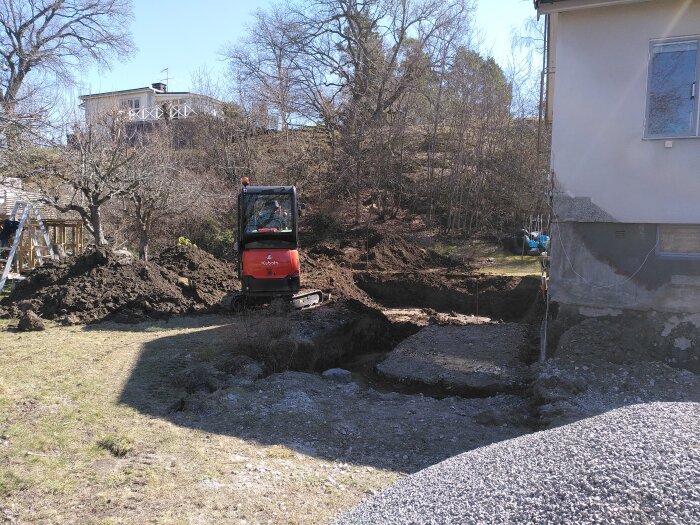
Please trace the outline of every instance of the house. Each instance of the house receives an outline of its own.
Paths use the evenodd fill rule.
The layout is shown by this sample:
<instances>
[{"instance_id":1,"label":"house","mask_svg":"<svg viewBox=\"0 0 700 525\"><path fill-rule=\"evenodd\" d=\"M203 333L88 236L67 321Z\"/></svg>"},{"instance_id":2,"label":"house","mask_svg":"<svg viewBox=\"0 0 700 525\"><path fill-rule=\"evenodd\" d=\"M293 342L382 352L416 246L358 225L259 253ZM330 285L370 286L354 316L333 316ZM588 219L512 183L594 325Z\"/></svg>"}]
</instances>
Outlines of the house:
<instances>
[{"instance_id":1,"label":"house","mask_svg":"<svg viewBox=\"0 0 700 525\"><path fill-rule=\"evenodd\" d=\"M583 319L598 316L619 319L628 329L653 330L653 345L670 343L671 351L688 356L700 346L700 192L700 0L535 0L536 11L547 18L547 120L552 123L552 151L551 164L553 217L551 251L550 298L557 306L558 332Z\"/></svg>"},{"instance_id":2,"label":"house","mask_svg":"<svg viewBox=\"0 0 700 525\"><path fill-rule=\"evenodd\" d=\"M85 112L85 120L89 123L98 121L106 114L116 110L124 112L128 121L133 122L153 122L161 120L181 120L203 112L217 114L223 103L208 96L187 92L168 92L166 83L159 82L145 87L92 94L81 96L81 106Z\"/></svg>"}]
</instances>

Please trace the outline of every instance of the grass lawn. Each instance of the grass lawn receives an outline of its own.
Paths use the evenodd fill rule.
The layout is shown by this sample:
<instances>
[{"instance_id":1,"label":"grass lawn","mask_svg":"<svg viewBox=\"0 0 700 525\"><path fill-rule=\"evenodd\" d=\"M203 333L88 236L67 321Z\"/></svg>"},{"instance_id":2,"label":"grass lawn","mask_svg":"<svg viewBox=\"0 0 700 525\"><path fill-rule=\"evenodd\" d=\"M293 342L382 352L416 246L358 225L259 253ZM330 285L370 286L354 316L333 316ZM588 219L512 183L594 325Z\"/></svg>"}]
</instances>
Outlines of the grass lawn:
<instances>
[{"instance_id":1,"label":"grass lawn","mask_svg":"<svg viewBox=\"0 0 700 525\"><path fill-rule=\"evenodd\" d=\"M459 244L444 244L436 245L433 249L440 254L471 262L475 271L489 275L518 276L541 275L540 257L514 255L497 245L481 241L470 241Z\"/></svg>"},{"instance_id":2,"label":"grass lawn","mask_svg":"<svg viewBox=\"0 0 700 525\"><path fill-rule=\"evenodd\" d=\"M13 331L7 321L0 321L0 516L10 523L35 524L217 524L222 523L319 524L329 522L339 511L353 505L370 491L383 487L400 477L398 473L301 454L280 445L265 445L227 433L205 431L193 424L183 427L171 421L169 404L179 395L170 378L173 363L181 363L190 353L205 353L237 334L228 317L201 316L125 327L107 323L96 328L49 326L45 332L21 333ZM148 410L140 410L138 404L122 402L127 382ZM156 350L143 373L133 374L136 367L143 366L144 345ZM187 335L188 348L173 347L171 335Z\"/></svg>"}]
</instances>

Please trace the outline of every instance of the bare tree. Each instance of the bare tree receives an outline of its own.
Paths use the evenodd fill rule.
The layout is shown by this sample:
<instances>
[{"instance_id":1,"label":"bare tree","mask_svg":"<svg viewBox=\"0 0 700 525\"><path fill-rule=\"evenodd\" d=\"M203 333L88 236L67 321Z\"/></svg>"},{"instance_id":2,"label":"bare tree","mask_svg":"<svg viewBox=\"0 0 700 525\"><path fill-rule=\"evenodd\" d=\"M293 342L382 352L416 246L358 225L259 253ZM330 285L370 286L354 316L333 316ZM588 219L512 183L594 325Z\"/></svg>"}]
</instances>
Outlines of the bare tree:
<instances>
[{"instance_id":1,"label":"bare tree","mask_svg":"<svg viewBox=\"0 0 700 525\"><path fill-rule=\"evenodd\" d=\"M26 164L30 181L36 185L44 196L44 202L63 212L75 212L80 216L86 229L93 235L96 245L101 246L107 245L102 213L104 204L117 197L131 195L141 182L140 173L129 168L142 150L133 146L138 137L130 130L121 114L114 112L105 115L101 122L75 125L67 146L50 149L42 149L32 154Z\"/></svg>"},{"instance_id":2,"label":"bare tree","mask_svg":"<svg viewBox=\"0 0 700 525\"><path fill-rule=\"evenodd\" d=\"M360 193L363 177L368 168L364 151L367 146L366 138L372 135L371 130L385 123L388 115L399 101L425 72L428 65L422 52L447 26L463 24L470 11L471 4L463 0L408 0L399 2L390 0L318 0L299 15L306 28L305 52L326 67L326 84L337 86L341 103L340 124L343 150L349 161L345 163L354 193L356 222L360 220Z\"/></svg>"},{"instance_id":3,"label":"bare tree","mask_svg":"<svg viewBox=\"0 0 700 525\"><path fill-rule=\"evenodd\" d=\"M130 0L0 0L0 107L4 118L15 122L25 108L25 120L37 119L36 107L26 110L26 105L31 106L41 91L41 81L48 82L59 80L65 82L72 79L74 71L91 62L106 66L113 55L122 56L133 48L128 28L132 15ZM31 82L32 74L38 82Z\"/></svg>"},{"instance_id":4,"label":"bare tree","mask_svg":"<svg viewBox=\"0 0 700 525\"><path fill-rule=\"evenodd\" d=\"M249 90L248 96L259 104L271 106L275 112L286 139L295 112L293 91L295 82L293 77L296 71L294 65L299 49L297 44L300 37L298 26L290 12L278 6L273 6L268 10L259 10L254 13L254 22L243 39L236 44L229 45L224 54L229 63L233 73L241 78L244 87Z\"/></svg>"},{"instance_id":5,"label":"bare tree","mask_svg":"<svg viewBox=\"0 0 700 525\"><path fill-rule=\"evenodd\" d=\"M194 183L193 178L184 166L181 152L176 149L176 136L172 123L160 126L148 135L147 143L140 147L137 153L127 165L128 179L139 182L123 199L128 202L127 211L134 220L137 232L139 257L143 260L148 260L151 240L159 225L178 217L197 212L200 198L204 196L202 187Z\"/></svg>"}]
</instances>

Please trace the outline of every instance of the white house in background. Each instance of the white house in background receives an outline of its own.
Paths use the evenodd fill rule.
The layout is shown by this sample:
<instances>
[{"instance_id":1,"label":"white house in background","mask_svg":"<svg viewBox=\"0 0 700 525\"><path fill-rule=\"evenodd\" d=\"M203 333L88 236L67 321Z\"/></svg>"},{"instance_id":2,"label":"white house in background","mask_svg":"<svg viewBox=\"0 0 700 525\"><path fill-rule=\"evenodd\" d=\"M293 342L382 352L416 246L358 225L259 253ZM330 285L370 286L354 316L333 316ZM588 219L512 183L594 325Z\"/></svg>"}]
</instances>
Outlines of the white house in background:
<instances>
[{"instance_id":1,"label":"white house in background","mask_svg":"<svg viewBox=\"0 0 700 525\"><path fill-rule=\"evenodd\" d=\"M138 122L151 122L163 119L175 120L187 118L195 114L205 112L213 114L217 114L221 106L222 102L203 95L187 92L168 92L166 84L162 83L154 83L150 86L124 90L85 95L81 96L81 106L84 110L86 122L93 122L109 112L119 110L126 112L129 121Z\"/></svg>"},{"instance_id":2,"label":"white house in background","mask_svg":"<svg viewBox=\"0 0 700 525\"><path fill-rule=\"evenodd\" d=\"M546 16L548 43L548 90L547 115L552 123L552 151L553 221L551 251L550 298L570 313L585 314L647 312L659 317L700 312L700 0L534 0L538 14ZM684 336L681 346L700 347L699 332L694 337Z\"/></svg>"}]
</instances>

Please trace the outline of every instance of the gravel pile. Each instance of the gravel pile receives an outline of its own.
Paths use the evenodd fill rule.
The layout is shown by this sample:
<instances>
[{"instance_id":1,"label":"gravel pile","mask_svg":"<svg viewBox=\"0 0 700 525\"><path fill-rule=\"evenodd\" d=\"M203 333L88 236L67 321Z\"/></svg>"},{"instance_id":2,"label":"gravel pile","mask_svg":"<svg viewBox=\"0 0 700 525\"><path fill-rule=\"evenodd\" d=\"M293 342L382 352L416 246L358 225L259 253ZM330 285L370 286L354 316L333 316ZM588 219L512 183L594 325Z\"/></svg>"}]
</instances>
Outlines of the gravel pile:
<instances>
[{"instance_id":1,"label":"gravel pile","mask_svg":"<svg viewBox=\"0 0 700 525\"><path fill-rule=\"evenodd\" d=\"M700 403L651 403L625 407L562 427L521 437L481 448L456 456L406 478L379 494L363 502L336 521L334 525L391 525L539 523L577 524L590 523L605 524L659 523L700 524Z\"/></svg>"}]
</instances>

